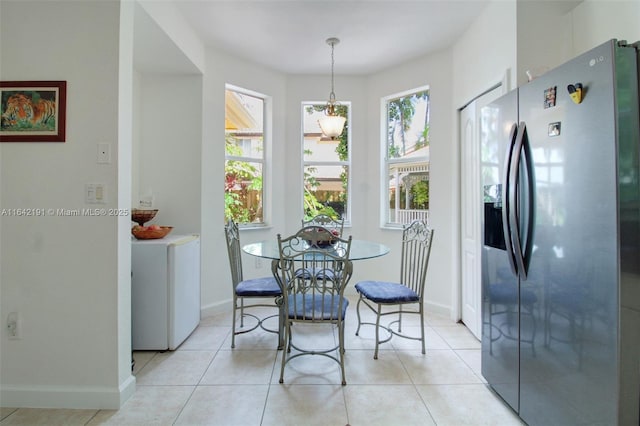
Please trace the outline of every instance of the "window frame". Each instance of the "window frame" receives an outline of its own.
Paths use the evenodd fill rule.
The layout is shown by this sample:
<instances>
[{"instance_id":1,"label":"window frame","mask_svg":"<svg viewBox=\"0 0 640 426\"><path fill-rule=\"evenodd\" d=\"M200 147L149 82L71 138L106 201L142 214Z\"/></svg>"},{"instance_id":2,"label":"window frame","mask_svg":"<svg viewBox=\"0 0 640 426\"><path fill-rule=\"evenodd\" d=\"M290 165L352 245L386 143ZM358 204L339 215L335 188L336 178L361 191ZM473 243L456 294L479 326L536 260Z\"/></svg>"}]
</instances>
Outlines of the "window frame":
<instances>
[{"instance_id":1,"label":"window frame","mask_svg":"<svg viewBox=\"0 0 640 426\"><path fill-rule=\"evenodd\" d=\"M391 94L380 98L380 191L380 227L390 229L402 229L405 224L390 221L390 187L389 183L390 167L391 164L416 164L421 157L427 164L426 172L430 174L430 166L431 160L430 155L427 163L427 156L408 159L399 158L391 160L388 156L388 102L400 98L425 91L429 93L428 100L430 110L431 97L430 86L427 84ZM429 128L431 123L429 119Z\"/></svg>"},{"instance_id":2,"label":"window frame","mask_svg":"<svg viewBox=\"0 0 640 426\"><path fill-rule=\"evenodd\" d=\"M301 194L301 213L300 211L301 218L305 218L304 199L304 177L305 167L310 166L346 166L348 170L347 187L347 198L345 204L345 211L343 215L344 222L344 226L351 226L352 186L353 167L352 164L352 136L351 129L352 103L349 101L339 101L338 104L347 107L347 119L345 123L347 134L347 147L348 157L346 161L341 160L337 161L309 161L305 160L305 149L304 145L305 137L305 125L304 114L306 113L305 108L311 106L325 106L327 101L302 101L300 111L301 128L300 137L301 137L300 144L301 151L300 156L300 175L302 179Z\"/></svg>"},{"instance_id":3,"label":"window frame","mask_svg":"<svg viewBox=\"0 0 640 426\"><path fill-rule=\"evenodd\" d=\"M262 221L258 222L236 223L240 229L263 228L268 227L270 222L269 208L271 195L270 184L271 166L270 157L271 143L271 125L272 97L263 93L231 84L226 83L224 93L228 90L256 98L261 99L263 103L262 107L263 111L262 136L262 154L260 158L228 155L225 150L224 156L225 168L227 161L239 161L260 164L262 172ZM225 116L226 114L226 99L225 101ZM225 130L225 140L226 138L226 128Z\"/></svg>"}]
</instances>

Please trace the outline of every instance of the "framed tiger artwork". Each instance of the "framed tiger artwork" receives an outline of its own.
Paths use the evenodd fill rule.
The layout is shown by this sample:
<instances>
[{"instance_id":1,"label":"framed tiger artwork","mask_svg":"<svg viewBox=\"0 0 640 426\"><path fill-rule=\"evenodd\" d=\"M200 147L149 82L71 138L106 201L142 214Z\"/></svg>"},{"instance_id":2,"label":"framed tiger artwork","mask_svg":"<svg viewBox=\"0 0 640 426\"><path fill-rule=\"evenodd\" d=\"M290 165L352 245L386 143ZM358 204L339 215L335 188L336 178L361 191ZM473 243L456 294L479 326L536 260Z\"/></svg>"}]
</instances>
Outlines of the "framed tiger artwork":
<instances>
[{"instance_id":1,"label":"framed tiger artwork","mask_svg":"<svg viewBox=\"0 0 640 426\"><path fill-rule=\"evenodd\" d=\"M65 142L66 114L66 81L0 81L0 110L1 114L0 133L0 142Z\"/></svg>"}]
</instances>

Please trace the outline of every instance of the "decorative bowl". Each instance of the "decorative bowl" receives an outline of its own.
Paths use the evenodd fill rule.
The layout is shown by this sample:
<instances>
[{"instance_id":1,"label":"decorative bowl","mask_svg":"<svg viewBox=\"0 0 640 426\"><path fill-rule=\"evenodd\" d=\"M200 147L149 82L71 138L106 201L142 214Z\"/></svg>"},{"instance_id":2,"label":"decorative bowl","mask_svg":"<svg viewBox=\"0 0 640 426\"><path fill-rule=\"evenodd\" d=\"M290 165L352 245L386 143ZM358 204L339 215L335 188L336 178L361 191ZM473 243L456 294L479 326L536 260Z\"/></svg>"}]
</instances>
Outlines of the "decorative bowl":
<instances>
[{"instance_id":1,"label":"decorative bowl","mask_svg":"<svg viewBox=\"0 0 640 426\"><path fill-rule=\"evenodd\" d=\"M316 241L309 240L305 240L309 246L315 246L321 248L325 248L335 244L338 241L334 239L330 239L326 240L314 240Z\"/></svg>"},{"instance_id":2,"label":"decorative bowl","mask_svg":"<svg viewBox=\"0 0 640 426\"><path fill-rule=\"evenodd\" d=\"M159 239L164 237L172 231L173 227L171 226L161 226L160 229L155 229L151 230L147 229L136 229L136 227L132 228L131 232L137 240L138 239L142 240L149 239Z\"/></svg>"},{"instance_id":3,"label":"decorative bowl","mask_svg":"<svg viewBox=\"0 0 640 426\"><path fill-rule=\"evenodd\" d=\"M137 223L141 226L144 226L144 223L148 222L153 219L156 215L159 209L132 209L131 213L132 221Z\"/></svg>"},{"instance_id":4,"label":"decorative bowl","mask_svg":"<svg viewBox=\"0 0 640 426\"><path fill-rule=\"evenodd\" d=\"M309 246L314 246L320 248L325 248L330 246L336 244L338 238L340 234L337 230L326 230L322 228L311 226L308 231L304 233L307 238L305 240Z\"/></svg>"}]
</instances>

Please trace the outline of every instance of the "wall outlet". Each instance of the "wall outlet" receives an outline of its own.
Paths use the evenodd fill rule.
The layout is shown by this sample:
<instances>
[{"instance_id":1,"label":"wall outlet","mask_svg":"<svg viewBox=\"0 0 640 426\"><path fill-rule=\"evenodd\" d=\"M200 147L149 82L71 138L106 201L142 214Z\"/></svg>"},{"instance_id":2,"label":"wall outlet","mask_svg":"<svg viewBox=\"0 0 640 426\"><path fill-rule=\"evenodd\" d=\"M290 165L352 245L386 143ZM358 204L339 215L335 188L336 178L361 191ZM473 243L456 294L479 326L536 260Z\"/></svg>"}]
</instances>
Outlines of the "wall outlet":
<instances>
[{"instance_id":1,"label":"wall outlet","mask_svg":"<svg viewBox=\"0 0 640 426\"><path fill-rule=\"evenodd\" d=\"M21 335L20 318L18 312L10 312L7 317L7 321L6 326L8 334L8 338L13 340L17 340L21 339Z\"/></svg>"}]
</instances>

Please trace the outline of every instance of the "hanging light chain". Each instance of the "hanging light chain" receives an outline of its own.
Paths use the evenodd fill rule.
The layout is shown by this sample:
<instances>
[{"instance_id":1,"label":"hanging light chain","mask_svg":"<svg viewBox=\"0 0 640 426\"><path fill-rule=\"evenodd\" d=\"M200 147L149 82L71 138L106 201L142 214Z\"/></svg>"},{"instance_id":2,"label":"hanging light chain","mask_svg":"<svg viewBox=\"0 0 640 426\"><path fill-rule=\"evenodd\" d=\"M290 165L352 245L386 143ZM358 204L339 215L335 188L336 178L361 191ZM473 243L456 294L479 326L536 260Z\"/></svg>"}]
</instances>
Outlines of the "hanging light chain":
<instances>
[{"instance_id":1,"label":"hanging light chain","mask_svg":"<svg viewBox=\"0 0 640 426\"><path fill-rule=\"evenodd\" d=\"M335 45L341 41L337 38L333 37L327 39L325 42L331 46L331 90L327 107L327 113L330 115L335 115L335 107L336 103L335 99L334 82L334 66L335 62L334 55L334 51Z\"/></svg>"},{"instance_id":2,"label":"hanging light chain","mask_svg":"<svg viewBox=\"0 0 640 426\"><path fill-rule=\"evenodd\" d=\"M331 102L335 102L334 84L334 48L336 43L334 40L330 39L331 49L331 85L330 100Z\"/></svg>"}]
</instances>

